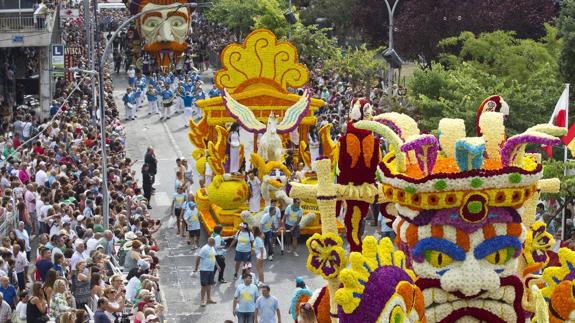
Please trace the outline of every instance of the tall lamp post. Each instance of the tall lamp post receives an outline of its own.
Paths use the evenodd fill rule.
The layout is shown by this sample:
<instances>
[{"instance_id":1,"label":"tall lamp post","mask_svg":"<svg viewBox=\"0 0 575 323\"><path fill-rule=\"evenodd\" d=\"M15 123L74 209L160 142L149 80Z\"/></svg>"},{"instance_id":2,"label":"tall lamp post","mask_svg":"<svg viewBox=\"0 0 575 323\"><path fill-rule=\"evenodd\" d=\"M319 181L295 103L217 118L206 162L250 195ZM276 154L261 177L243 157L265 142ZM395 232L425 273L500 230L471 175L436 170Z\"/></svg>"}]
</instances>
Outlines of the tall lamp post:
<instances>
[{"instance_id":1,"label":"tall lamp post","mask_svg":"<svg viewBox=\"0 0 575 323\"><path fill-rule=\"evenodd\" d=\"M393 39L394 23L394 13L400 0L393 0L394 2L390 6L389 0L384 0L388 11L389 23L388 37L389 41L388 49L387 51L391 53L393 51L394 47ZM388 80L388 86L391 86L393 83L393 68L391 63L389 63Z\"/></svg>"},{"instance_id":2,"label":"tall lamp post","mask_svg":"<svg viewBox=\"0 0 575 323\"><path fill-rule=\"evenodd\" d=\"M102 148L101 157L102 174L103 184L102 192L103 196L103 216L105 230L109 228L109 196L108 192L107 171L106 130L105 110L104 101L104 68L108 58L112 43L122 29L134 20L147 13L157 11L159 9L150 9L142 11L126 20L116 29L107 43L100 60L98 74L99 72L99 102L101 137L100 143ZM161 10L168 9L177 9L183 7L194 8L198 5L195 3L177 3L172 5L163 6Z\"/></svg>"},{"instance_id":3,"label":"tall lamp post","mask_svg":"<svg viewBox=\"0 0 575 323\"><path fill-rule=\"evenodd\" d=\"M288 10L284 13L284 17L288 23L288 40L291 40L291 26L297 22L297 18L295 16L292 11L292 1L290 0L288 2Z\"/></svg>"}]
</instances>

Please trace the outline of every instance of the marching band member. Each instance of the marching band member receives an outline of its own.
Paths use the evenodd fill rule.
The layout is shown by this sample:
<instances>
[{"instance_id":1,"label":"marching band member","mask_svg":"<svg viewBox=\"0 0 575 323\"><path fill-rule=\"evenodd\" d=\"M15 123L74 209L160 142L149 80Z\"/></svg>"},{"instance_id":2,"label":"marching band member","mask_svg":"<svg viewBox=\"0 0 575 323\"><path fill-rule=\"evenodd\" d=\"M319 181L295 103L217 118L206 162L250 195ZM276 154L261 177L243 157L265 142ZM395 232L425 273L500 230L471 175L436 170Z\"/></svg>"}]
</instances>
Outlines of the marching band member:
<instances>
[{"instance_id":1,"label":"marching band member","mask_svg":"<svg viewBox=\"0 0 575 323\"><path fill-rule=\"evenodd\" d=\"M150 84L146 93L147 98L148 102L148 115L158 113L158 103L157 94L155 88Z\"/></svg>"},{"instance_id":2,"label":"marching band member","mask_svg":"<svg viewBox=\"0 0 575 323\"><path fill-rule=\"evenodd\" d=\"M171 110L175 97L174 93L170 90L170 84L166 82L165 87L165 88L162 93L162 98L163 108L161 112L161 116L159 120L170 119L171 115Z\"/></svg>"},{"instance_id":3,"label":"marching band member","mask_svg":"<svg viewBox=\"0 0 575 323\"><path fill-rule=\"evenodd\" d=\"M189 119L194 117L194 111L193 107L194 99L190 91L186 91L184 95L182 99L183 99L184 110L184 114L186 122L185 123L185 127L188 127ZM195 119L194 122L196 121Z\"/></svg>"}]
</instances>

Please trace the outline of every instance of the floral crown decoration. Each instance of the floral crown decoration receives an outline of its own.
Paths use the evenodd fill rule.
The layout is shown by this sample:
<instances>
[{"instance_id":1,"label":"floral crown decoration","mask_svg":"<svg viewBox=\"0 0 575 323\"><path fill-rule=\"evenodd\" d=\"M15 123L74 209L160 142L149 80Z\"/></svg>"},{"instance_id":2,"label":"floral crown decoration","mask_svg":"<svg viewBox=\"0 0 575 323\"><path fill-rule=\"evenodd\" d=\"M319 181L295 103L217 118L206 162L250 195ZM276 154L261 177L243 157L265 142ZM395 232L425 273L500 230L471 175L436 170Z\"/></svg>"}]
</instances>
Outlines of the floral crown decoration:
<instances>
[{"instance_id":1,"label":"floral crown decoration","mask_svg":"<svg viewBox=\"0 0 575 323\"><path fill-rule=\"evenodd\" d=\"M421 134L415 121L406 115L395 113L388 113L377 116L372 120L366 120L355 123L356 128L374 131L384 137L389 144L390 151L384 156L380 165L381 171L383 200L409 209L399 213L412 219L423 210L438 210L452 208L460 208L460 217L467 222L476 223L483 221L487 216L487 206L519 208L536 194L542 174L542 166L539 155L525 153L527 144L557 145L561 143L559 137L565 133L565 129L550 125L540 125L529 128L525 132L506 139L503 113L496 112L483 112L479 123L483 129L491 129L484 132L481 137L467 137L464 121L460 119L442 119L439 124L437 137L430 134Z\"/></svg>"}]
</instances>

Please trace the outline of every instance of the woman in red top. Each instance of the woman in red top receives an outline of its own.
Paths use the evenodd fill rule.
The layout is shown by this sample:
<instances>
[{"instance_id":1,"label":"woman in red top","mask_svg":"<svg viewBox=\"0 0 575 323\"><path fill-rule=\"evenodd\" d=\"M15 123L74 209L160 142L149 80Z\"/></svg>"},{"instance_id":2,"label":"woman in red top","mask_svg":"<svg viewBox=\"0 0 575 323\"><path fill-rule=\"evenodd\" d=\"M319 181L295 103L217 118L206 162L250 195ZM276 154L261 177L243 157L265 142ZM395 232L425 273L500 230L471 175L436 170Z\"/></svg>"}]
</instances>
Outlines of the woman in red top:
<instances>
[{"instance_id":1,"label":"woman in red top","mask_svg":"<svg viewBox=\"0 0 575 323\"><path fill-rule=\"evenodd\" d=\"M19 138L19 136L17 135L15 135L11 138L13 138L13 148L16 149L21 145Z\"/></svg>"},{"instance_id":2,"label":"woman in red top","mask_svg":"<svg viewBox=\"0 0 575 323\"><path fill-rule=\"evenodd\" d=\"M43 147L41 146L41 142L39 141L37 141L33 149L33 153L39 155L44 155L45 152Z\"/></svg>"}]
</instances>

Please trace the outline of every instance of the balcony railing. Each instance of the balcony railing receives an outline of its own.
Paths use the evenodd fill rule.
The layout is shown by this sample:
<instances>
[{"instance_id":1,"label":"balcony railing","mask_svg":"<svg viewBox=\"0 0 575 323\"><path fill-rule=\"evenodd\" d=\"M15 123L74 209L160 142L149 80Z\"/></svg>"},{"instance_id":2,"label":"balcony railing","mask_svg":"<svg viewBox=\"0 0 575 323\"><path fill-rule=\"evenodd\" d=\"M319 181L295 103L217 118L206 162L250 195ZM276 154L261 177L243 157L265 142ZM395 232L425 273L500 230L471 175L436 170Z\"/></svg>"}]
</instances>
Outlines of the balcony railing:
<instances>
[{"instance_id":1,"label":"balcony railing","mask_svg":"<svg viewBox=\"0 0 575 323\"><path fill-rule=\"evenodd\" d=\"M0 17L0 31L27 31L44 30L48 29L49 24L51 29L53 21L52 15L48 15L44 18L35 18L31 16L4 16Z\"/></svg>"}]
</instances>

